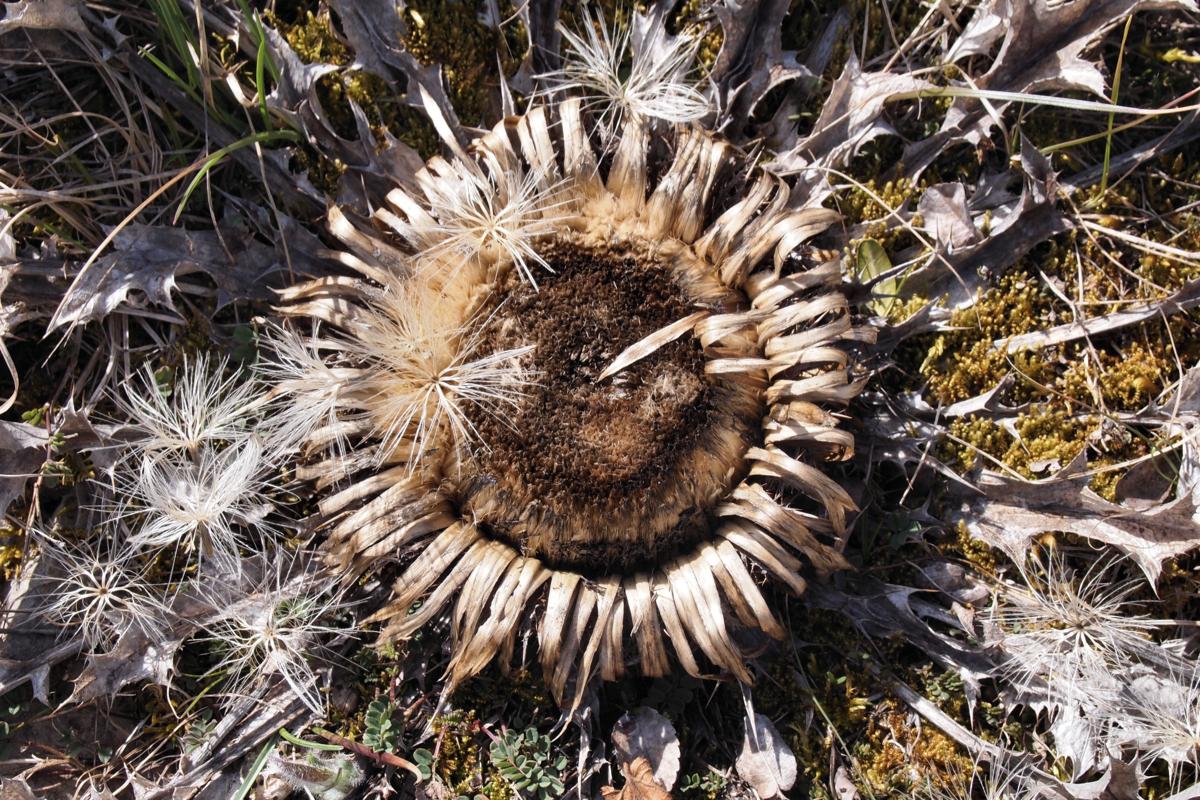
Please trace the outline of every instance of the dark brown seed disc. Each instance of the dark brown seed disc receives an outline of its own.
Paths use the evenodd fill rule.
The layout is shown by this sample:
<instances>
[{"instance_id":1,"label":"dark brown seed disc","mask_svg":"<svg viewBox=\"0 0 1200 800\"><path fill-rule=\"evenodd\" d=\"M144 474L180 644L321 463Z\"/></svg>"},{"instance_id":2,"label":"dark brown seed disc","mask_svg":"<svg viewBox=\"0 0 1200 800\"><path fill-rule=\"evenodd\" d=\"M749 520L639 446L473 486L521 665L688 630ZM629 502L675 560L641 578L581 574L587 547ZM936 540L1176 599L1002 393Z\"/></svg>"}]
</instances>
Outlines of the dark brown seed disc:
<instances>
[{"instance_id":1,"label":"dark brown seed disc","mask_svg":"<svg viewBox=\"0 0 1200 800\"><path fill-rule=\"evenodd\" d=\"M555 273L539 276L539 291L513 279L500 289L479 353L533 345L528 364L533 381L517 409L470 410L483 445L460 476L459 492L466 512L492 534L553 565L597 574L662 563L710 533L712 509L731 485L761 411L756 393L709 379L704 373L705 358L694 336L681 337L604 381L597 378L625 348L696 310L667 265L638 253L599 251L561 242L541 253Z\"/></svg>"}]
</instances>

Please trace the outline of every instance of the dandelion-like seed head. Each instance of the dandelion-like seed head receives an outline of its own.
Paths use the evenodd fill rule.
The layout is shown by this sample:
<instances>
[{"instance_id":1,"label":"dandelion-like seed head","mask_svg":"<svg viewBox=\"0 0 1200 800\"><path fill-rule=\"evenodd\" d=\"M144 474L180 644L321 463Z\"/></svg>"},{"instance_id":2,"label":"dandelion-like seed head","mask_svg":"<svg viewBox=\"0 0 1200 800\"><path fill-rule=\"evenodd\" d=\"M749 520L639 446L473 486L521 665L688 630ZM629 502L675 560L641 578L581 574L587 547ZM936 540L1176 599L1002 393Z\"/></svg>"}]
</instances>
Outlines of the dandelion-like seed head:
<instances>
[{"instance_id":1,"label":"dandelion-like seed head","mask_svg":"<svg viewBox=\"0 0 1200 800\"><path fill-rule=\"evenodd\" d=\"M516 405L530 379L522 359L532 348L522 347L480 353L480 334L465 330L456 316L449 314L445 298L421 279L407 282L396 280L382 289L371 309L365 313L360 337L348 344L367 365L352 384L381 443L380 457L386 458L404 443L410 469L424 462L438 436L447 431L456 457L479 438L469 411L477 408L491 414L501 414L501 407Z\"/></svg>"},{"instance_id":2,"label":"dandelion-like seed head","mask_svg":"<svg viewBox=\"0 0 1200 800\"><path fill-rule=\"evenodd\" d=\"M322 340L316 336L303 337L294 328L276 326L263 338L271 358L262 360L257 369L264 383L272 386L279 397L274 400L258 429L263 433L268 451L288 452L294 450L318 430L342 453L346 452L348 442L337 415L339 402L353 373L351 370L330 365L324 356L327 351L341 349L337 341Z\"/></svg>"},{"instance_id":3,"label":"dandelion-like seed head","mask_svg":"<svg viewBox=\"0 0 1200 800\"><path fill-rule=\"evenodd\" d=\"M255 436L218 450L206 446L193 456L181 450L147 454L137 465L129 465L116 473L118 505L115 513L131 524L130 544L140 548L172 548L194 552L201 559L212 558L225 567L236 567L240 548L245 542L244 526L251 520L259 530L266 530L260 518L267 502L264 492L264 448Z\"/></svg>"},{"instance_id":4,"label":"dandelion-like seed head","mask_svg":"<svg viewBox=\"0 0 1200 800\"><path fill-rule=\"evenodd\" d=\"M1117 739L1123 743L1132 744L1149 761L1163 760L1173 778L1184 768L1200 769L1200 670L1193 664L1184 669L1173 669L1165 678L1148 670L1130 680L1123 689L1121 711L1117 720Z\"/></svg>"},{"instance_id":5,"label":"dandelion-like seed head","mask_svg":"<svg viewBox=\"0 0 1200 800\"><path fill-rule=\"evenodd\" d=\"M484 263L501 258L513 265L524 279L536 286L535 266L548 270L548 265L533 246L534 240L556 231L570 215L569 202L563 195L561 186L548 180L544 171L534 168L523 170L505 169L493 159L482 164L437 161L438 170L427 174L421 184L425 207L416 207L404 196L394 193L389 197L399 205L404 217L384 209L378 217L414 246L418 256L416 269L441 274L480 268Z\"/></svg>"},{"instance_id":6,"label":"dandelion-like seed head","mask_svg":"<svg viewBox=\"0 0 1200 800\"><path fill-rule=\"evenodd\" d=\"M1009 658L1004 670L1017 686L1028 686L1040 679L1067 697L1079 698L1114 686L1114 672L1135 663L1151 644L1148 636L1159 624L1153 620L1130 612L1129 596L1139 588L1136 582L1113 582L1109 567L1097 564L1080 577L1071 575L1061 558L1050 557L1035 570L1024 571L1026 587L1015 594L1012 601L997 607L995 621L1003 634L1000 645Z\"/></svg>"},{"instance_id":7,"label":"dandelion-like seed head","mask_svg":"<svg viewBox=\"0 0 1200 800\"><path fill-rule=\"evenodd\" d=\"M260 387L237 374L226 376L227 364L223 359L213 363L206 354L185 357L182 366L176 371L170 395L163 392L149 365L138 377L131 378L113 399L138 437L136 447L141 452L153 452L178 450L194 452L204 443L235 441L244 437L251 424L247 408L253 404Z\"/></svg>"},{"instance_id":8,"label":"dandelion-like seed head","mask_svg":"<svg viewBox=\"0 0 1200 800\"><path fill-rule=\"evenodd\" d=\"M49 585L45 591L41 611L45 618L62 629L65 635L79 637L89 649L103 648L112 644L124 632L132 628L150 632L160 626L166 615L165 607L138 558L136 550L126 541L106 541L99 538L77 542L64 540L44 534L38 536L44 557L51 562Z\"/></svg>"},{"instance_id":9,"label":"dandelion-like seed head","mask_svg":"<svg viewBox=\"0 0 1200 800\"><path fill-rule=\"evenodd\" d=\"M633 116L646 120L656 119L671 123L685 123L700 120L709 114L711 107L707 99L687 77L694 65L698 42L684 35L670 36L661 25L646 24L645 18L637 18L634 28L613 31L598 11L595 16L585 7L578 32L560 23L558 28L566 43L561 69L543 76L558 90L584 97L586 107L596 115L598 127L608 140L619 132L626 117Z\"/></svg>"},{"instance_id":10,"label":"dandelion-like seed head","mask_svg":"<svg viewBox=\"0 0 1200 800\"><path fill-rule=\"evenodd\" d=\"M325 710L314 661L322 654L324 639L346 632L333 619L343 608L341 597L328 583L294 570L296 562L284 559L259 585L231 604L218 595L212 605L228 609L206 625L204 640L211 643L221 655L220 668L227 676L226 685L231 697L249 694L267 676L279 676L308 708L321 715Z\"/></svg>"}]
</instances>

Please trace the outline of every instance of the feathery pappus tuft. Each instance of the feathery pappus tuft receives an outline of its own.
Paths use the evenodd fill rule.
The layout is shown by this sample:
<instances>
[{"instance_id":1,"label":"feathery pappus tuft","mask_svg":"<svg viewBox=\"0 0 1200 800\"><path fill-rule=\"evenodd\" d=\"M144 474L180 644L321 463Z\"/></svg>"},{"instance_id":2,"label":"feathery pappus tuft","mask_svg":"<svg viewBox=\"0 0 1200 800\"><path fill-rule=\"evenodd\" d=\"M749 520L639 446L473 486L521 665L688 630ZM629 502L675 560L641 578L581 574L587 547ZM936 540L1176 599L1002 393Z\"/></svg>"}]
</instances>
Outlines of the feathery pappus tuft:
<instances>
[{"instance_id":1,"label":"feathery pappus tuft","mask_svg":"<svg viewBox=\"0 0 1200 800\"><path fill-rule=\"evenodd\" d=\"M212 559L223 569L236 569L240 548L246 543L244 527L251 524L265 531L261 517L269 504L264 492L266 485L262 476L265 468L264 449L256 437L220 449L203 448L193 457L184 452L170 451L147 455L129 467L131 475L120 469L115 475L116 493L119 499L114 512L131 526L130 544L142 548L168 548L193 553L198 560Z\"/></svg>"},{"instance_id":2,"label":"feathery pappus tuft","mask_svg":"<svg viewBox=\"0 0 1200 800\"><path fill-rule=\"evenodd\" d=\"M251 412L260 395L260 387L237 373L226 375L229 363L223 359L212 362L206 353L185 357L181 367L175 372L170 394L164 393L150 366L124 384L123 391L114 393L113 400L137 436L135 448L148 453L171 450L194 451L204 443L229 442L243 438L251 426Z\"/></svg>"},{"instance_id":3,"label":"feathery pappus tuft","mask_svg":"<svg viewBox=\"0 0 1200 800\"><path fill-rule=\"evenodd\" d=\"M149 632L159 629L169 614L132 542L124 534L111 537L98 536L80 541L67 540L34 530L34 535L41 548L42 555L49 563L40 608L41 613L47 620L61 628L65 636L78 637L89 650L103 649L111 645L126 631L132 629Z\"/></svg>"},{"instance_id":4,"label":"feathery pappus tuft","mask_svg":"<svg viewBox=\"0 0 1200 800\"><path fill-rule=\"evenodd\" d=\"M402 218L387 209L380 209L375 216L412 244L417 252L416 269L451 273L499 258L514 265L522 277L533 285L537 285L533 267L549 268L534 246L536 240L559 229L572 215L561 184L551 182L545 170L534 168L520 170L504 167L496 161L488 161L485 166L443 162L440 174L423 181L424 207L418 207L397 188L388 197L406 218Z\"/></svg>"},{"instance_id":5,"label":"feathery pappus tuft","mask_svg":"<svg viewBox=\"0 0 1200 800\"><path fill-rule=\"evenodd\" d=\"M273 326L264 338L266 348L272 357L262 360L255 369L264 383L271 386L278 396L268 407L269 412L258 426L268 449L291 452L318 430L328 431L338 452L345 453L350 445L340 424L337 411L348 383L357 373L352 369L329 365L323 353L341 351L345 345L313 336L304 337L291 326Z\"/></svg>"},{"instance_id":6,"label":"feathery pappus tuft","mask_svg":"<svg viewBox=\"0 0 1200 800\"><path fill-rule=\"evenodd\" d=\"M1120 710L1116 716L1116 729L1114 737L1121 744L1135 747L1149 761L1161 760L1166 763L1170 775L1174 780L1186 766L1200 771L1200 669L1192 662L1185 667L1169 670L1166 678L1148 669L1133 676L1122 689Z\"/></svg>"},{"instance_id":7,"label":"feathery pappus tuft","mask_svg":"<svg viewBox=\"0 0 1200 800\"><path fill-rule=\"evenodd\" d=\"M557 90L583 97L585 108L596 114L597 126L607 141L620 131L626 117L633 116L645 120L656 119L671 123L687 123L703 119L712 109L710 102L687 77L694 65L698 42L685 35L670 36L661 24L652 24L643 16L636 14L634 25L627 29L617 29L607 23L599 10L594 15L584 6L579 32L559 22L558 29L567 44L560 69L542 76Z\"/></svg>"},{"instance_id":8,"label":"feathery pappus tuft","mask_svg":"<svg viewBox=\"0 0 1200 800\"><path fill-rule=\"evenodd\" d=\"M492 414L501 414L504 406L515 407L532 378L522 362L532 348L524 347L480 354L480 336L456 318L454 302L422 280L394 281L380 290L370 310L363 315L358 337L347 341L347 348L359 356L365 365L354 380L353 388L381 444L381 458L400 450L406 453L410 469L415 469L445 435L456 458L479 438L467 410L470 406Z\"/></svg>"},{"instance_id":9,"label":"feathery pappus tuft","mask_svg":"<svg viewBox=\"0 0 1200 800\"><path fill-rule=\"evenodd\" d=\"M321 660L326 640L349 632L334 619L348 607L330 581L308 571L301 556L282 554L269 565L262 558L250 565L261 567L264 575L233 593L228 586L207 587L210 605L222 612L204 624L204 635L199 639L212 645L220 656L219 670L226 675L225 692L230 700L252 693L269 676L278 676L308 708L318 715L324 714L324 700L314 662Z\"/></svg>"},{"instance_id":10,"label":"feathery pappus tuft","mask_svg":"<svg viewBox=\"0 0 1200 800\"><path fill-rule=\"evenodd\" d=\"M247 374L230 370L227 361L210 362L206 355L184 359L168 394L161 391L149 369L141 382L131 381L116 405L129 416L126 425L136 433L107 472L108 480L96 482L103 498L97 510L128 528L128 545L142 549L166 549L184 558L236 573L250 529L270 536L274 528L265 520L270 509L267 475L286 449L276 434L269 443L259 429L267 398L260 384Z\"/></svg>"},{"instance_id":11,"label":"feathery pappus tuft","mask_svg":"<svg viewBox=\"0 0 1200 800\"><path fill-rule=\"evenodd\" d=\"M1008 658L1003 670L1013 684L1025 688L1042 681L1056 694L1072 700L1093 700L1098 691L1111 691L1115 685L1114 673L1139 661L1154 646L1149 635L1162 623L1131 612L1128 598L1140 587L1137 581L1115 582L1111 579L1112 565L1093 564L1081 577L1072 576L1061 557L1052 556L1021 571L1025 586L1014 591L1009 600L996 607L992 618L1001 633L998 644Z\"/></svg>"}]
</instances>

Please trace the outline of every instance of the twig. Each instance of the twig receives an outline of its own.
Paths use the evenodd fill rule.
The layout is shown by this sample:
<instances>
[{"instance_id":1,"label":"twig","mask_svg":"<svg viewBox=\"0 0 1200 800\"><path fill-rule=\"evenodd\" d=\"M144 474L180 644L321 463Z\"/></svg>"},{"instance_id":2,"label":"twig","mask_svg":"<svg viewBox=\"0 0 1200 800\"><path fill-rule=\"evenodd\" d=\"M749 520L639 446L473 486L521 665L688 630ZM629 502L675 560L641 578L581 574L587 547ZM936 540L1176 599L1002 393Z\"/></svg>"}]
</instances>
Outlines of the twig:
<instances>
[{"instance_id":1,"label":"twig","mask_svg":"<svg viewBox=\"0 0 1200 800\"><path fill-rule=\"evenodd\" d=\"M340 736L322 728L314 727L313 732L330 742L357 754L383 764L404 769L412 773L418 780L422 780L422 774L415 764L391 753L384 753L378 752L362 744Z\"/></svg>"}]
</instances>

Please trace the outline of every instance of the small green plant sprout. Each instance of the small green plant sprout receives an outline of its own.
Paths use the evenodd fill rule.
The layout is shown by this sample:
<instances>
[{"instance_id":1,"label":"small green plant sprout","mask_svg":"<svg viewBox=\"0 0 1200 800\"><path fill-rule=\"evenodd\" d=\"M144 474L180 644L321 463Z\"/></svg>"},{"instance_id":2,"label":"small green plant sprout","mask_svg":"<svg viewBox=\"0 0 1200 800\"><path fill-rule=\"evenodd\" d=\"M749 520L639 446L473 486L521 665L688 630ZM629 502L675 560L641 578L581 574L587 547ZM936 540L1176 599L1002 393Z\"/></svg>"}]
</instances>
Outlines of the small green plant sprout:
<instances>
[{"instance_id":1,"label":"small green plant sprout","mask_svg":"<svg viewBox=\"0 0 1200 800\"><path fill-rule=\"evenodd\" d=\"M378 697L369 704L364 721L365 727L362 737L364 744L376 752L385 753L392 752L398 748L400 743L400 731L394 719L395 706L387 697ZM423 776L426 770L421 769Z\"/></svg>"},{"instance_id":2,"label":"small green plant sprout","mask_svg":"<svg viewBox=\"0 0 1200 800\"><path fill-rule=\"evenodd\" d=\"M307 752L303 756L289 757L273 752L269 758L266 774L278 776L287 786L317 800L344 800L364 780L364 774L353 755Z\"/></svg>"},{"instance_id":3,"label":"small green plant sprout","mask_svg":"<svg viewBox=\"0 0 1200 800\"><path fill-rule=\"evenodd\" d=\"M433 775L434 757L433 752L425 748L419 748L413 751L413 761L421 775L421 781L430 781Z\"/></svg>"},{"instance_id":4,"label":"small green plant sprout","mask_svg":"<svg viewBox=\"0 0 1200 800\"><path fill-rule=\"evenodd\" d=\"M560 755L555 757L552 752L550 736L540 733L534 726L522 732L508 730L493 739L490 749L490 755L492 763L518 796L540 800L553 800L562 796L565 791L564 774L568 766L567 757Z\"/></svg>"},{"instance_id":5,"label":"small green plant sprout","mask_svg":"<svg viewBox=\"0 0 1200 800\"><path fill-rule=\"evenodd\" d=\"M726 776L719 772L710 768L709 770L703 773L691 773L684 776L679 788L681 794L704 798L711 800L718 797L728 782Z\"/></svg>"}]
</instances>

